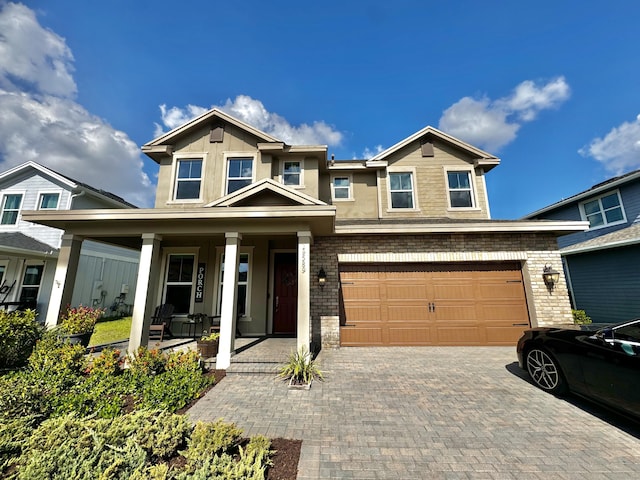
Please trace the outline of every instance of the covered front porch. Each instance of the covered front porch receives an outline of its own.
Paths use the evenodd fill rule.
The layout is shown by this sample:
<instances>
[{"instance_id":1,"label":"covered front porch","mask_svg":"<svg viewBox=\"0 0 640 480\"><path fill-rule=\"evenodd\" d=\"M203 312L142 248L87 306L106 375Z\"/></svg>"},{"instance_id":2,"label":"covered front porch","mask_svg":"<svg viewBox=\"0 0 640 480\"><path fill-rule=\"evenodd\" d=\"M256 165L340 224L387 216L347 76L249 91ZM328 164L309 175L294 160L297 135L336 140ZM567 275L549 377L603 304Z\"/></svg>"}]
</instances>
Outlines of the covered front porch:
<instances>
[{"instance_id":1,"label":"covered front porch","mask_svg":"<svg viewBox=\"0 0 640 480\"><path fill-rule=\"evenodd\" d=\"M184 331L181 325L188 322L190 314L201 313L220 324L220 340L216 369L228 369L236 344L236 331L248 337L285 336L296 338L296 348L310 348L311 333L310 308L311 281L310 252L314 236L332 231L335 209L325 205L200 208L187 211L162 209L106 211L27 212L30 220L65 229L46 319L47 326L52 327L57 324L61 308L69 304L77 272L80 249L84 238L140 249L140 261L132 314L132 325L127 349L130 353L149 342L149 331L156 306L165 303L174 303L175 311L172 321L175 335Z\"/></svg>"}]
</instances>

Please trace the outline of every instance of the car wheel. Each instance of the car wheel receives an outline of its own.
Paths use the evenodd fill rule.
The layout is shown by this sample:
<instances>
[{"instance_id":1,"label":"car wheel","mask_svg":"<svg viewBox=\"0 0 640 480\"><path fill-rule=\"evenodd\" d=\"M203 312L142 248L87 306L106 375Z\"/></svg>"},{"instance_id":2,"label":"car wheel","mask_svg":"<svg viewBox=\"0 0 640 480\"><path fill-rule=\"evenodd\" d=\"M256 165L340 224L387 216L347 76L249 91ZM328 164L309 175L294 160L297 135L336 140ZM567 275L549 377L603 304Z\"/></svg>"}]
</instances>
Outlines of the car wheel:
<instances>
[{"instance_id":1,"label":"car wheel","mask_svg":"<svg viewBox=\"0 0 640 480\"><path fill-rule=\"evenodd\" d=\"M566 385L561 371L557 362L547 351L538 348L534 348L528 351L526 358L526 363L528 372L534 383L543 390L555 394L563 394L566 390Z\"/></svg>"}]
</instances>

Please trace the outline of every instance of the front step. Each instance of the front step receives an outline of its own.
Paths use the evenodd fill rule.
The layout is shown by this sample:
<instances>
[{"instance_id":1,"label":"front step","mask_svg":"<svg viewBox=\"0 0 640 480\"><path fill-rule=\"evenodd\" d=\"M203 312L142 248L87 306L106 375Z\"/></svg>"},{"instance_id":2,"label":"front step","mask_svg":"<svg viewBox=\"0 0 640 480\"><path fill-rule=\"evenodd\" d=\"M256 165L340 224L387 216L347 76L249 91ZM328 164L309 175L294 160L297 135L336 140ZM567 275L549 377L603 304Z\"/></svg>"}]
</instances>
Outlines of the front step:
<instances>
[{"instance_id":1,"label":"front step","mask_svg":"<svg viewBox=\"0 0 640 480\"><path fill-rule=\"evenodd\" d=\"M279 368L281 364L270 362L233 362L232 358L232 362L226 371L227 375L257 374L277 375Z\"/></svg>"}]
</instances>

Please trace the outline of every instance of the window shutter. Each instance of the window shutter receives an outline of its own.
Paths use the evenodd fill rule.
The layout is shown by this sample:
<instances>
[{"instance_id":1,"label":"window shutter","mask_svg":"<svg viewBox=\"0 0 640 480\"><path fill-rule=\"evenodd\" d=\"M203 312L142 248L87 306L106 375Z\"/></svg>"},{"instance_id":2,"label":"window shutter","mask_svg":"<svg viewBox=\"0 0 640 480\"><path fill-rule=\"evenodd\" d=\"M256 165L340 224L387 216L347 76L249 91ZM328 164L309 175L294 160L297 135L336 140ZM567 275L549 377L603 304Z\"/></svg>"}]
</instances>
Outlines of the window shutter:
<instances>
[{"instance_id":1,"label":"window shutter","mask_svg":"<svg viewBox=\"0 0 640 480\"><path fill-rule=\"evenodd\" d=\"M431 142L422 142L421 147L422 157L433 157L434 155L433 143Z\"/></svg>"},{"instance_id":2,"label":"window shutter","mask_svg":"<svg viewBox=\"0 0 640 480\"><path fill-rule=\"evenodd\" d=\"M210 143L219 143L223 141L224 130L224 126L219 125L221 126L216 126L212 127L210 134Z\"/></svg>"}]
</instances>

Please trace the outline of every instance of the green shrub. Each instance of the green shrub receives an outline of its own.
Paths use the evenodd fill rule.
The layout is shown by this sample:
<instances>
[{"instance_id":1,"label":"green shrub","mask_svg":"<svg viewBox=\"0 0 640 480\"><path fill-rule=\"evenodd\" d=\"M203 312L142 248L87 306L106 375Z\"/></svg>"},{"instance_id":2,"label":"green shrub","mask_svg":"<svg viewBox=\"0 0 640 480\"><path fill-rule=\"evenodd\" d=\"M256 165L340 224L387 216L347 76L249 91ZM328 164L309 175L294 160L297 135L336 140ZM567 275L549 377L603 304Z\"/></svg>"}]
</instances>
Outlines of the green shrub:
<instances>
[{"instance_id":1,"label":"green shrub","mask_svg":"<svg viewBox=\"0 0 640 480\"><path fill-rule=\"evenodd\" d=\"M172 369L158 375L138 379L139 391L139 408L162 408L173 412L187 405L192 399L197 398L198 394L213 381L202 375L201 371L194 371L186 369Z\"/></svg>"},{"instance_id":2,"label":"green shrub","mask_svg":"<svg viewBox=\"0 0 640 480\"><path fill-rule=\"evenodd\" d=\"M229 423L225 423L220 419L213 423L197 422L190 437L187 450L182 453L192 466L199 466L212 457L229 451L237 445L242 433L241 429L237 428L235 424Z\"/></svg>"},{"instance_id":3,"label":"green shrub","mask_svg":"<svg viewBox=\"0 0 640 480\"><path fill-rule=\"evenodd\" d=\"M28 360L30 369L34 374L42 376L63 374L72 375L78 375L85 372L86 368L85 348L78 344L73 345L63 342L58 335L56 331L49 331L37 342L33 351Z\"/></svg>"},{"instance_id":4,"label":"green shrub","mask_svg":"<svg viewBox=\"0 0 640 480\"><path fill-rule=\"evenodd\" d=\"M140 346L133 355L129 355L128 359L129 365L129 374L136 376L147 376L159 374L165 370L166 358L162 351L156 348L150 349L144 346Z\"/></svg>"},{"instance_id":5,"label":"green shrub","mask_svg":"<svg viewBox=\"0 0 640 480\"><path fill-rule=\"evenodd\" d=\"M21 312L7 312L4 310L0 310L0 368L10 368L19 367L25 365L37 341L41 338L45 328L36 321L36 312L32 310L28 310Z\"/></svg>"},{"instance_id":6,"label":"green shrub","mask_svg":"<svg viewBox=\"0 0 640 480\"><path fill-rule=\"evenodd\" d=\"M104 312L104 310L80 305L79 307L73 308L67 308L66 312L60 317L59 327L61 331L67 334L78 334L91 333L93 330L98 319Z\"/></svg>"},{"instance_id":7,"label":"green shrub","mask_svg":"<svg viewBox=\"0 0 640 480\"><path fill-rule=\"evenodd\" d=\"M92 415L99 418L114 418L122 413L124 403L123 398L132 391L130 386L123 377L92 375L71 386L60 394L52 402L55 416L71 413L81 416Z\"/></svg>"},{"instance_id":8,"label":"green shrub","mask_svg":"<svg viewBox=\"0 0 640 480\"><path fill-rule=\"evenodd\" d=\"M584 310L572 310L573 317L574 321L574 324L581 325L585 325L590 324L592 323L592 319L588 316Z\"/></svg>"},{"instance_id":9,"label":"green shrub","mask_svg":"<svg viewBox=\"0 0 640 480\"><path fill-rule=\"evenodd\" d=\"M53 411L52 400L62 393L69 385L65 376L53 376L48 378L32 375L28 370L24 370L0 377L0 421L9 421L15 418L35 416L45 420Z\"/></svg>"},{"instance_id":10,"label":"green shrub","mask_svg":"<svg viewBox=\"0 0 640 480\"><path fill-rule=\"evenodd\" d=\"M110 348L105 348L97 357L93 358L92 364L89 367L89 373L93 376L113 376L121 373L124 361L121 355L121 351Z\"/></svg>"},{"instance_id":11,"label":"green shrub","mask_svg":"<svg viewBox=\"0 0 640 480\"><path fill-rule=\"evenodd\" d=\"M5 472L9 467L17 462L28 442L31 435L38 424L39 418L32 416L15 418L0 422L0 476L4 477Z\"/></svg>"}]
</instances>

